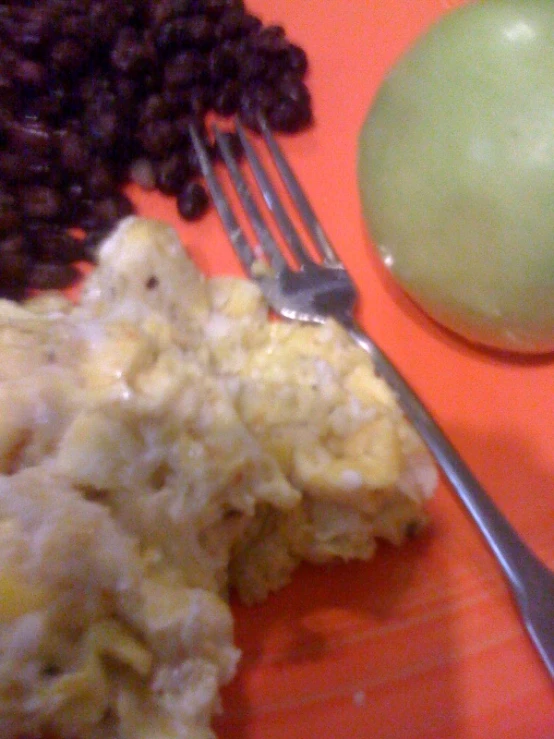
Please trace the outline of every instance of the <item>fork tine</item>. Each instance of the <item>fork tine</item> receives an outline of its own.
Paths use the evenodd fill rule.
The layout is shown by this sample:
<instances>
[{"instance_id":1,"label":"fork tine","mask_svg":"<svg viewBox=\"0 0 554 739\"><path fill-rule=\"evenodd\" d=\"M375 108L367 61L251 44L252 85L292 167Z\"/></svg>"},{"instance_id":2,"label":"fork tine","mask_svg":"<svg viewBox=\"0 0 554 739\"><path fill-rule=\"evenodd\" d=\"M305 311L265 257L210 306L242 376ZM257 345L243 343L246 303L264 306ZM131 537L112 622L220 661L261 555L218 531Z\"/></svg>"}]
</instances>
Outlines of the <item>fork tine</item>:
<instances>
[{"instance_id":1,"label":"fork tine","mask_svg":"<svg viewBox=\"0 0 554 739\"><path fill-rule=\"evenodd\" d=\"M268 228L244 178L227 140L218 127L214 124L213 129L216 140L234 186L244 208L260 241L260 245L272 268L277 272L287 267L286 262L277 244Z\"/></svg>"},{"instance_id":2,"label":"fork tine","mask_svg":"<svg viewBox=\"0 0 554 739\"><path fill-rule=\"evenodd\" d=\"M235 127L240 139L246 156L264 199L272 213L286 242L298 260L300 264L304 266L312 261L305 249L300 238L281 201L268 175L238 118L235 122Z\"/></svg>"},{"instance_id":3,"label":"fork tine","mask_svg":"<svg viewBox=\"0 0 554 739\"><path fill-rule=\"evenodd\" d=\"M276 166L287 189L314 241L322 258L329 264L342 264L325 233L323 228L308 199L275 139L263 114L257 114L262 134L271 153Z\"/></svg>"},{"instance_id":4,"label":"fork tine","mask_svg":"<svg viewBox=\"0 0 554 739\"><path fill-rule=\"evenodd\" d=\"M252 266L255 261L255 257L242 229L237 221L226 196L216 175L208 153L194 125L190 124L189 129L192 142L199 161L201 171L207 183L217 210L230 240L246 272L250 274L252 270Z\"/></svg>"}]
</instances>

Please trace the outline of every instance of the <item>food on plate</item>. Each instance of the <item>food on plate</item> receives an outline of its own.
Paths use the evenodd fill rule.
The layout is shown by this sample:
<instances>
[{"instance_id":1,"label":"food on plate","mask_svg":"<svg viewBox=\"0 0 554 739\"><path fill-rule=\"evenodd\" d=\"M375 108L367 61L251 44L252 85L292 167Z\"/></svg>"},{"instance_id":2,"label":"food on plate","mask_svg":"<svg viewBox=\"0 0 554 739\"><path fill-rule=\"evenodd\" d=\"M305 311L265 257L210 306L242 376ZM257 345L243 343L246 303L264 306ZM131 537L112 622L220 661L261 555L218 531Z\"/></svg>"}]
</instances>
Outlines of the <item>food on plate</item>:
<instances>
[{"instance_id":1,"label":"food on plate","mask_svg":"<svg viewBox=\"0 0 554 739\"><path fill-rule=\"evenodd\" d=\"M333 322L317 327L268 320L268 308L255 283L235 278L204 278L189 260L174 230L158 222L129 216L100 246L98 268L86 279L78 306L59 294L47 292L22 304L0 300L0 732L5 739L45 729L61 737L116 739L211 737L210 717L218 708L218 688L233 677L240 654L233 643L228 594L235 589L245 602L257 602L287 582L299 562L372 557L379 537L399 544L425 524L424 504L436 484L436 470L420 439L401 414L390 388L374 374L370 358Z\"/></svg>"},{"instance_id":2,"label":"food on plate","mask_svg":"<svg viewBox=\"0 0 554 739\"><path fill-rule=\"evenodd\" d=\"M0 29L2 42L0 64L0 296L22 298L26 288L58 288L70 284L78 274L74 262L93 259L99 236L132 210L132 204L119 187L130 180L176 198L179 212L185 219L199 218L207 208L207 196L197 178L199 170L188 132L192 121L206 137L204 119L209 110L223 116L239 113L246 125L256 126L256 111L264 111L272 128L292 133L311 123L311 99L304 81L308 63L304 49L289 41L282 26L264 24L238 0L31 0L24 2L0 2ZM80 227L89 237L83 241L67 228Z\"/></svg>"},{"instance_id":3,"label":"food on plate","mask_svg":"<svg viewBox=\"0 0 554 739\"><path fill-rule=\"evenodd\" d=\"M363 125L359 142L359 180L365 217L384 263L411 297L440 323L473 341L501 349L529 352L554 351L554 126L554 6L550 0L480 0L446 14L395 65L380 88Z\"/></svg>"}]
</instances>

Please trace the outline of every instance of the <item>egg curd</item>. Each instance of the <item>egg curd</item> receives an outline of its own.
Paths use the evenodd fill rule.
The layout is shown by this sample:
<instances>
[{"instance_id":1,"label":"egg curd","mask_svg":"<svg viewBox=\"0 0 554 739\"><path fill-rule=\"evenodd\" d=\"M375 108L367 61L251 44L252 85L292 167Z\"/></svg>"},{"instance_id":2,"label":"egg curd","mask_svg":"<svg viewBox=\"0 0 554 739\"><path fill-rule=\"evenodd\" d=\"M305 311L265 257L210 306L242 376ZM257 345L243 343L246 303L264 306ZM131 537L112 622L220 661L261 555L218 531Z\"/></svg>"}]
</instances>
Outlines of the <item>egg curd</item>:
<instances>
[{"instance_id":1,"label":"egg curd","mask_svg":"<svg viewBox=\"0 0 554 739\"><path fill-rule=\"evenodd\" d=\"M245 602L259 601L286 583L301 560L319 563L336 559L371 558L380 537L399 545L425 523L424 503L434 489L437 474L426 450L400 411L391 390L375 374L370 359L335 323L313 326L268 320L268 308L255 283L235 278L205 279L189 260L175 232L159 222L132 217L123 221L100 248L98 268L86 279L78 306L58 294L44 294L22 305L0 300L0 734L4 739L48 731L64 739L206 739L214 736L209 720L219 708L218 690L234 676L240 654L234 644L228 594L235 590Z\"/></svg>"}]
</instances>

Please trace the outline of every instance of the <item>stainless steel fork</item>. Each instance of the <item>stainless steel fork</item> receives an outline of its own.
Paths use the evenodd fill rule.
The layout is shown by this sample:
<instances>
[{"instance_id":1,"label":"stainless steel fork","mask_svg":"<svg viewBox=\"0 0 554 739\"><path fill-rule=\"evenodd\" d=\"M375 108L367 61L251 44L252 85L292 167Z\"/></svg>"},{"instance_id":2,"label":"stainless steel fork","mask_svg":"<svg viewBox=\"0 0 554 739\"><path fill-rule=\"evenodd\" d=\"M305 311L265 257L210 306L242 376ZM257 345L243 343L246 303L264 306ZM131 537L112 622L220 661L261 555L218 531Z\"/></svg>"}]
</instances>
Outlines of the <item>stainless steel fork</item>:
<instances>
[{"instance_id":1,"label":"stainless steel fork","mask_svg":"<svg viewBox=\"0 0 554 739\"><path fill-rule=\"evenodd\" d=\"M304 246L249 138L237 119L236 129L252 173L282 235L298 265L294 266L283 253L271 232L242 173L227 135L214 126L215 139L241 202L259 240L259 247L252 248L239 224L198 132L191 126L191 136L203 173L228 236L246 272L260 287L272 309L288 319L320 323L332 317L346 329L355 341L369 353L377 371L393 389L404 412L424 440L453 489L478 527L505 574L527 630L551 676L554 680L554 574L531 552L492 501L431 415L386 355L355 321L353 314L357 293L354 283L333 248L301 187L264 119L259 117L260 129L276 167L310 235L319 257L316 262ZM260 248L266 261L261 260L256 248Z\"/></svg>"}]
</instances>

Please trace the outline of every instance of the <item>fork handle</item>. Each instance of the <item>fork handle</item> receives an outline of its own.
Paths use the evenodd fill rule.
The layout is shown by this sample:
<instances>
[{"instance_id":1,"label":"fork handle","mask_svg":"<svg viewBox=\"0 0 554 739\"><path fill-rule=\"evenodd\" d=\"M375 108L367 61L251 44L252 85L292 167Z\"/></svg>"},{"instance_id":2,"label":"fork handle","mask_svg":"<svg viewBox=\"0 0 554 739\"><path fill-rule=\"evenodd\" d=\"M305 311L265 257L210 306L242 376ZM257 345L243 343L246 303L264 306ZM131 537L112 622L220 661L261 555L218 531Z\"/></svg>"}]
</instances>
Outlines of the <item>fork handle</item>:
<instances>
[{"instance_id":1,"label":"fork handle","mask_svg":"<svg viewBox=\"0 0 554 739\"><path fill-rule=\"evenodd\" d=\"M545 567L528 548L485 491L428 410L380 347L349 317L340 317L340 322L356 342L371 355L377 373L394 389L401 407L432 453L441 469L498 560L518 600L526 596L535 579L536 569Z\"/></svg>"}]
</instances>

